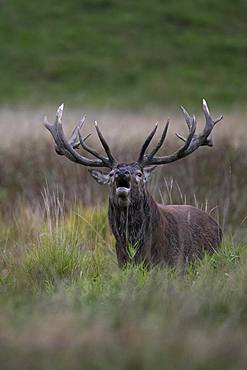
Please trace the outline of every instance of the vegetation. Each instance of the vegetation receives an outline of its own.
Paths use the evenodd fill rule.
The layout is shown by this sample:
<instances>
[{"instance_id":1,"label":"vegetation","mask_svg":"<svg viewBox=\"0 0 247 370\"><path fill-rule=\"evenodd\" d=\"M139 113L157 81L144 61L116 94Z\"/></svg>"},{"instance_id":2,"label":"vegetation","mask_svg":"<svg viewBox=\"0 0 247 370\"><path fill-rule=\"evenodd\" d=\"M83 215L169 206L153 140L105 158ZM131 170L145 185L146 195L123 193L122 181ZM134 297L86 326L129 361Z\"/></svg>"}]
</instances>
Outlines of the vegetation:
<instances>
[{"instance_id":1,"label":"vegetation","mask_svg":"<svg viewBox=\"0 0 247 370\"><path fill-rule=\"evenodd\" d=\"M220 251L199 261L195 266L188 266L187 271L183 273L170 268L157 268L147 271L141 266L129 266L123 271L118 270L114 253L113 241L108 229L105 208L87 210L76 206L64 216L58 203L52 207L49 194L46 203L46 215L28 210L16 215L14 224L1 220L0 271L0 302L1 306L0 323L0 360L1 368L14 370L18 368L29 369L135 369L246 369L246 316L247 312L246 295L247 262L246 243L236 244L227 239ZM52 213L58 215L50 219Z\"/></svg>"},{"instance_id":2,"label":"vegetation","mask_svg":"<svg viewBox=\"0 0 247 370\"><path fill-rule=\"evenodd\" d=\"M18 122L18 138L10 123L0 152L0 203L0 368L5 370L26 369L148 369L242 369L246 369L246 316L247 312L246 289L247 268L246 199L246 150L242 144L245 133L241 126L238 137L236 125L233 130L226 125L221 137L217 136L220 130L215 130L217 146L211 150L202 148L190 158L157 171L150 187L156 199L164 202L189 203L205 208L219 220L224 229L225 238L221 249L213 255L207 255L193 266L187 266L185 273L169 268L155 268L148 271L141 266L129 266L121 272L117 266L113 238L108 226L106 204L106 191L91 181L87 170L55 155L49 135L36 129L25 128L25 121L18 110L9 122ZM120 143L114 135L112 148L118 158L133 159L138 148L131 127L128 131L128 144ZM138 146L146 132L145 126L138 126ZM168 140L165 150L170 151L178 143ZM28 121L38 115L34 111L26 115ZM108 133L114 132L114 126L108 126Z\"/></svg>"},{"instance_id":3,"label":"vegetation","mask_svg":"<svg viewBox=\"0 0 247 370\"><path fill-rule=\"evenodd\" d=\"M241 104L246 101L247 89L245 81L246 56L247 44L245 35L247 30L246 19L247 3L243 0L196 1L190 0L179 0L172 3L159 0L150 1L144 0L140 2L111 0L75 0L71 2L63 0L27 2L23 0L2 2L0 17L1 31L0 35L1 47L0 67L1 71L0 102L8 104L10 101L31 103L66 101L75 105L101 105L115 107L139 108L148 105L162 106L176 102L185 104L198 101L202 96L221 105Z\"/></svg>"},{"instance_id":4,"label":"vegetation","mask_svg":"<svg viewBox=\"0 0 247 370\"><path fill-rule=\"evenodd\" d=\"M247 2L243 0L193 1L166 2L159 0L137 2L112 0L36 1L1 1L0 24L1 59L0 108L1 142L0 157L0 369L9 370L122 369L245 370L247 362L246 342L247 338L247 250L247 193L246 112L232 109L246 101L245 64L247 46L246 35L247 27L246 20ZM189 158L159 169L149 185L156 201L167 203L189 203L204 209L219 221L224 231L224 240L221 249L181 271L166 267L147 270L142 266L129 266L121 271L117 267L113 238L107 222L107 190L93 182L86 169L55 155L50 137L41 126L42 116L47 113L51 120L56 106L64 101L70 106L94 107L94 112L89 110L89 117L101 121L114 153L119 160L132 162L152 122L168 116L156 107L171 106L172 122L167 142L162 150L169 152L179 145L171 138L176 131L181 132L181 118L174 114L172 106L182 104L193 110L198 109L202 97L206 97L212 106L212 112L223 106L224 121L214 135L216 146L211 150L202 148ZM71 122L76 123L82 113L73 108L67 111ZM132 111L145 108L145 114ZM64 125L66 133L72 127ZM39 108L27 109L31 104ZM112 108L124 109L120 113ZM97 145L90 136L91 144ZM104 108L96 111L95 106Z\"/></svg>"}]
</instances>

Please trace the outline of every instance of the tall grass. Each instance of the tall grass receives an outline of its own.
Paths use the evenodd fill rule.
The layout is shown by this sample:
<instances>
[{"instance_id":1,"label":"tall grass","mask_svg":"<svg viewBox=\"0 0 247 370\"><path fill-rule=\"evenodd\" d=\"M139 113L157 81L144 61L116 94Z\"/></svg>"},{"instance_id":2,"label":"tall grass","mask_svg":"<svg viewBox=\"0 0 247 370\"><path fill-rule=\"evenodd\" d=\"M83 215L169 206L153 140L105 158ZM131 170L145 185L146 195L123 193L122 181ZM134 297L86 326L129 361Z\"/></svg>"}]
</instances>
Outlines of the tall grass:
<instances>
[{"instance_id":1,"label":"tall grass","mask_svg":"<svg viewBox=\"0 0 247 370\"><path fill-rule=\"evenodd\" d=\"M247 337L245 325L247 308L246 293L247 263L246 243L235 244L225 238L222 248L213 255L208 255L182 273L170 268L154 268L148 272L141 266L129 266L121 272L117 267L112 238L108 228L105 208L91 209L76 206L64 213L57 195L45 194L46 212L38 215L36 211L29 210L36 220L35 228L29 233L23 233L23 228L29 229L29 218L17 218L11 229L5 220L1 224L2 232L0 254L1 267L0 272L0 344L0 366L5 369L16 369L21 367L25 369L78 369L82 367L86 369L148 369L152 368L197 369L244 369L247 361L245 347Z\"/></svg>"}]
</instances>

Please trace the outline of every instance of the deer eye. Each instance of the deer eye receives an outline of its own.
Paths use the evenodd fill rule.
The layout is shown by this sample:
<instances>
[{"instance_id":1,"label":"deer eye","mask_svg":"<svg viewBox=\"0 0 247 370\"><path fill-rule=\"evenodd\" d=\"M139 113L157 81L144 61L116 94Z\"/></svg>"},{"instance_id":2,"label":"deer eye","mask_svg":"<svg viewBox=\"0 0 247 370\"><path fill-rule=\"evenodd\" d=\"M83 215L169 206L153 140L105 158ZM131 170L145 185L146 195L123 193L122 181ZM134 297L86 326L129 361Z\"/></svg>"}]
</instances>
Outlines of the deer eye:
<instances>
[{"instance_id":1,"label":"deer eye","mask_svg":"<svg viewBox=\"0 0 247 370\"><path fill-rule=\"evenodd\" d=\"M139 171L136 175L140 178L142 177L142 173L140 172Z\"/></svg>"},{"instance_id":2,"label":"deer eye","mask_svg":"<svg viewBox=\"0 0 247 370\"><path fill-rule=\"evenodd\" d=\"M109 173L109 177L112 178L113 177L113 173Z\"/></svg>"}]
</instances>

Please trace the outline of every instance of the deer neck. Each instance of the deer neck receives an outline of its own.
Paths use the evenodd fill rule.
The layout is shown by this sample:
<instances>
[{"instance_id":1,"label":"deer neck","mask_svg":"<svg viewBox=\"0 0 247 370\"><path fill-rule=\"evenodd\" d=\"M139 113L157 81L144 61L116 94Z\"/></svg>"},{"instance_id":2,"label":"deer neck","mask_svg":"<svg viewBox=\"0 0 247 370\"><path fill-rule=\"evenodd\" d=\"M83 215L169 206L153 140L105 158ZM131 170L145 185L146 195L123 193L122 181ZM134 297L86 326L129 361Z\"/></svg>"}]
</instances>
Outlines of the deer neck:
<instances>
[{"instance_id":1,"label":"deer neck","mask_svg":"<svg viewBox=\"0 0 247 370\"><path fill-rule=\"evenodd\" d=\"M142 198L137 201L131 202L129 206L125 208L121 208L117 206L110 200L109 203L109 210L108 214L109 218L109 222L115 237L117 241L123 245L131 244L133 246L142 245L145 239L150 228L150 225L157 222L153 219L156 218L159 211L157 206L149 192L145 191Z\"/></svg>"}]
</instances>

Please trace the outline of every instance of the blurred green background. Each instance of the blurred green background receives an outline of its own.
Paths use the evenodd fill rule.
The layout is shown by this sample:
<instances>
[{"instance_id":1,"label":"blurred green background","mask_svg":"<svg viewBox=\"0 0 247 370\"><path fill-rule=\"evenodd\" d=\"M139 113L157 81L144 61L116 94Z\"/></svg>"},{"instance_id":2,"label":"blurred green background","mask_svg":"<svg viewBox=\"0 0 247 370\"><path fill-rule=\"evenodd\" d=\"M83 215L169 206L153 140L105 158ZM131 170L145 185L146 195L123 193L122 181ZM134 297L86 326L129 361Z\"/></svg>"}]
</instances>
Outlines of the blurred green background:
<instances>
[{"instance_id":1,"label":"blurred green background","mask_svg":"<svg viewBox=\"0 0 247 370\"><path fill-rule=\"evenodd\" d=\"M154 1L106 0L36 1L16 0L8 1L0 0L0 104L17 103L25 102L30 104L57 103L65 100L73 105L88 105L138 109L144 106L160 106L194 102L204 97L218 105L232 106L246 101L247 92L246 75L247 44L246 31L247 0L200 0Z\"/></svg>"}]
</instances>

